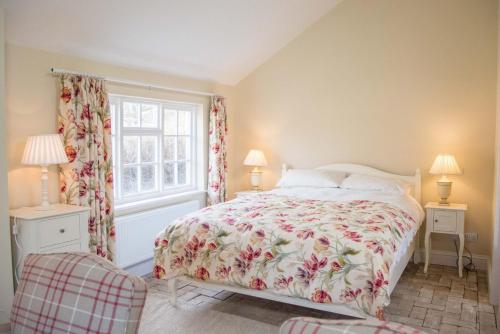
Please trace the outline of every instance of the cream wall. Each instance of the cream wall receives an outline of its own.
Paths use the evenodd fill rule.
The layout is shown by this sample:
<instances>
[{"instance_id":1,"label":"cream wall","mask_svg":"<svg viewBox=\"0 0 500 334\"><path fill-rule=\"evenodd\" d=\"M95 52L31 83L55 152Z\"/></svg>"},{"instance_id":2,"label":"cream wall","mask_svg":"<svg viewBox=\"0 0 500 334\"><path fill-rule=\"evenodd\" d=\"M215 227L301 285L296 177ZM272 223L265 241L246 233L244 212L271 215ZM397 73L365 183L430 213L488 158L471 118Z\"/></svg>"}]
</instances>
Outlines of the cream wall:
<instances>
[{"instance_id":1,"label":"cream wall","mask_svg":"<svg viewBox=\"0 0 500 334\"><path fill-rule=\"evenodd\" d=\"M491 269L489 276L489 280L490 302L495 305L500 305L500 231L500 199L499 195L500 189L500 110L500 66L498 66L500 58L500 21L497 20L497 98L496 121L495 154L495 186L493 200L493 233ZM500 17L500 4L497 9L497 17ZM500 316L497 308L497 317Z\"/></svg>"},{"instance_id":2,"label":"cream wall","mask_svg":"<svg viewBox=\"0 0 500 334\"><path fill-rule=\"evenodd\" d=\"M9 183L9 199L10 207L30 206L39 204L40 196L40 168L23 166L20 162L27 136L32 135L56 132L56 119L58 98L57 81L48 71L52 67L95 73L101 75L172 87L203 91L215 92L230 96L230 88L208 82L125 68L54 53L11 45L7 45L6 68L7 135L6 139L8 155ZM209 102L209 98L184 94L178 94L155 90L112 84L107 85L109 92L128 95L196 102L203 104L206 112ZM53 165L50 169L49 191L51 202L58 202L58 189L57 168Z\"/></svg>"},{"instance_id":3,"label":"cream wall","mask_svg":"<svg viewBox=\"0 0 500 334\"><path fill-rule=\"evenodd\" d=\"M9 318L13 293L13 277L12 270L10 231L8 215L7 180L7 162L6 160L7 154L5 145L0 145L0 237L0 268L3 268L0 272L0 324L4 324L9 322ZM4 91L5 85L5 58L4 25L4 10L0 6L0 140L4 143L6 126L5 125L5 95Z\"/></svg>"},{"instance_id":4,"label":"cream wall","mask_svg":"<svg viewBox=\"0 0 500 334\"><path fill-rule=\"evenodd\" d=\"M313 167L334 162L356 162L399 173L412 174L418 166L423 171L423 201L437 200L436 177L427 174L434 157L441 152L453 153L465 173L454 178L452 201L469 203L465 230L479 232L479 242L467 244L475 254L491 254L494 147L495 136L497 0L472 1L468 0L376 0L345 0L321 19L238 84L235 91L237 108L233 110L231 131L236 132L229 152L230 166L230 192L249 187L247 170L241 164L249 148L263 149L271 165L264 172L265 188L273 187L279 176L281 163L287 163L294 167ZM432 245L437 249L453 249L450 240L442 240Z\"/></svg>"}]
</instances>

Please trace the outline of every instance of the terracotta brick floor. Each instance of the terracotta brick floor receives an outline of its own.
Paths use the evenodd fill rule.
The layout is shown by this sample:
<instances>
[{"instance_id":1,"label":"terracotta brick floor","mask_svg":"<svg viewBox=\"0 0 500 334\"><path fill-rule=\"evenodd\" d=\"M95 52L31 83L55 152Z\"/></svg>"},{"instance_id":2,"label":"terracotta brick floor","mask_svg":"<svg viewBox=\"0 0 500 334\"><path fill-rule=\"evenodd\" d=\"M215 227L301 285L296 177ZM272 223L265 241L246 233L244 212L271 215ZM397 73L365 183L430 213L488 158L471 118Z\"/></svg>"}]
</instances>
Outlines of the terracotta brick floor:
<instances>
[{"instance_id":1,"label":"terracotta brick floor","mask_svg":"<svg viewBox=\"0 0 500 334\"><path fill-rule=\"evenodd\" d=\"M496 333L496 325L495 312L493 306L489 304L487 277L486 272L482 271L466 273L465 270L462 278L458 277L457 269L453 267L431 265L426 275L423 271L423 264L417 265L410 263L392 294L391 303L386 309L386 313L388 320L404 323L423 329L429 333Z\"/></svg>"},{"instance_id":2,"label":"terracotta brick floor","mask_svg":"<svg viewBox=\"0 0 500 334\"><path fill-rule=\"evenodd\" d=\"M401 323L422 329L428 333L496 333L496 322L494 308L489 304L488 295L487 276L485 272L469 273L464 272L464 277L459 279L456 268L436 265L431 265L427 274L423 274L423 264L417 265L410 263L398 283L392 295L391 304L386 309L386 316L388 320ZM278 325L288 318L294 316L308 316L324 318L342 318L339 316L320 311L303 308L236 294L221 290L208 290L184 283L179 286L179 302L195 308L200 305L216 305L224 310L224 304L228 304L227 309L235 313L235 306L242 310L240 316L246 316L248 310L256 306L263 311L262 318L257 317L257 320ZM168 293L166 282L148 278L151 293ZM272 317L266 317L266 309L274 311Z\"/></svg>"}]
</instances>

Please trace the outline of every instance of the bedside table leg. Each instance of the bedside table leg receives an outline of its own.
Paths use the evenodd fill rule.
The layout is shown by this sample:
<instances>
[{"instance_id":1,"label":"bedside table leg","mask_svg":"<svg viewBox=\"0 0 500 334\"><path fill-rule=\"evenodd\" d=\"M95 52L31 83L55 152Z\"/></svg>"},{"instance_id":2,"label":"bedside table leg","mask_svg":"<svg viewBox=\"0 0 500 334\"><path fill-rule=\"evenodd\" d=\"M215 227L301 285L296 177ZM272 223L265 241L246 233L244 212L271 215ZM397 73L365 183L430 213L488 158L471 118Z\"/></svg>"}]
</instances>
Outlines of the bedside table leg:
<instances>
[{"instance_id":1,"label":"bedside table leg","mask_svg":"<svg viewBox=\"0 0 500 334\"><path fill-rule=\"evenodd\" d=\"M425 260L424 273L427 273L430 257L430 252L431 244L430 235L431 235L430 231L428 232L426 232L425 239Z\"/></svg>"},{"instance_id":2,"label":"bedside table leg","mask_svg":"<svg viewBox=\"0 0 500 334\"><path fill-rule=\"evenodd\" d=\"M464 241L464 234L459 234L459 238L460 242L459 251L458 265L459 277L462 277L463 267L463 259Z\"/></svg>"}]
</instances>

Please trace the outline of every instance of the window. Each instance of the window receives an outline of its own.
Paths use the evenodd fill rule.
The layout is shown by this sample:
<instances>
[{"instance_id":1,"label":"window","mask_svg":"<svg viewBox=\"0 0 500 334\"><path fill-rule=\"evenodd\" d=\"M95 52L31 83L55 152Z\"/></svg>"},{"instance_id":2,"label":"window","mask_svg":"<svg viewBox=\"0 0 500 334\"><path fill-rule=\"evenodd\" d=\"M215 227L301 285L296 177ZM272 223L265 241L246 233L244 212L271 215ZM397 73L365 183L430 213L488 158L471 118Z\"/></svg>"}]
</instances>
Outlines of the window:
<instances>
[{"instance_id":1,"label":"window","mask_svg":"<svg viewBox=\"0 0 500 334\"><path fill-rule=\"evenodd\" d=\"M115 178L115 197L117 203L124 203L133 201L189 191L197 189L197 168L198 164L197 121L201 109L201 105L195 104L147 99L116 95L110 95L110 105L112 125L113 166Z\"/></svg>"}]
</instances>

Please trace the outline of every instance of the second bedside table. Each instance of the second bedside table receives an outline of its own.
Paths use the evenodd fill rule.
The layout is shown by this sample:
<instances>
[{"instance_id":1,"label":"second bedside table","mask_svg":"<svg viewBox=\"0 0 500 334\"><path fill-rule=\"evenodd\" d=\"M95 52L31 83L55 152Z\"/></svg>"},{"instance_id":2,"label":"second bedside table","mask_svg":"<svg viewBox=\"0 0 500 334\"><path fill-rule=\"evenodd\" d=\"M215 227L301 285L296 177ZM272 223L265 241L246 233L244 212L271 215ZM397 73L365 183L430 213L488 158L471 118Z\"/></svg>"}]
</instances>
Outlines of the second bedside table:
<instances>
[{"instance_id":1,"label":"second bedside table","mask_svg":"<svg viewBox=\"0 0 500 334\"><path fill-rule=\"evenodd\" d=\"M425 205L426 213L425 253L425 262L424 273L427 273L429 263L431 248L431 232L458 235L460 242L458 264L459 277L462 277L463 259L462 260L464 245L464 216L468 206L465 204L459 204L451 203L447 206L441 205L435 202L430 202Z\"/></svg>"}]
</instances>

